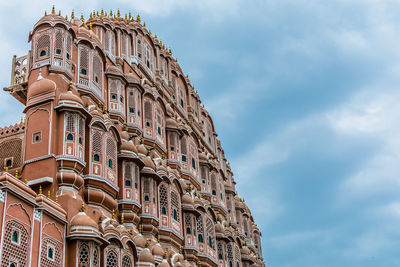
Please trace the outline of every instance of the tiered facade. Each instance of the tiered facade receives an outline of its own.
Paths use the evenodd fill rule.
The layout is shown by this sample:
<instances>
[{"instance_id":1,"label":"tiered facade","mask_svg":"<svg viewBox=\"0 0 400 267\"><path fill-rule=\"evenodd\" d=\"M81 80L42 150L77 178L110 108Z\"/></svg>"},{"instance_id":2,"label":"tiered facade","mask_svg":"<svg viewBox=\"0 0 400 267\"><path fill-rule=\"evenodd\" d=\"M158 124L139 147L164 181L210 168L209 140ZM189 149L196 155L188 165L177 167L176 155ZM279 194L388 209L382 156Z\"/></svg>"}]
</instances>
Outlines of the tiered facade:
<instances>
[{"instance_id":1,"label":"tiered facade","mask_svg":"<svg viewBox=\"0 0 400 267\"><path fill-rule=\"evenodd\" d=\"M41 18L34 26L29 36L31 51L24 57L14 57L11 84L6 90L23 104L25 116L19 124L0 129L0 251L1 267L40 266L123 266L225 266L230 267L263 266L259 231L246 204L237 196L233 175L215 131L212 119L201 103L199 96L168 49L142 25L139 17L100 12L91 14L89 20L64 17L54 12L54 7L52 12Z\"/></svg>"}]
</instances>

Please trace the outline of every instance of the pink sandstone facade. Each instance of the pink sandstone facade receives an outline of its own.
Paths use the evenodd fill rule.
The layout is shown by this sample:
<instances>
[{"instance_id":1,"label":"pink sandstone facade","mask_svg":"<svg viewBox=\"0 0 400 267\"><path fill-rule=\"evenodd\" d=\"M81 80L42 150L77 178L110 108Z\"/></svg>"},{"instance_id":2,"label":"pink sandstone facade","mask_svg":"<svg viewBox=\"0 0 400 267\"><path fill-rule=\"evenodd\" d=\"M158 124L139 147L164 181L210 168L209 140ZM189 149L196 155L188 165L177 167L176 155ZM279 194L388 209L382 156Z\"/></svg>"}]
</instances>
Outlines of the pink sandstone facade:
<instances>
[{"instance_id":1,"label":"pink sandstone facade","mask_svg":"<svg viewBox=\"0 0 400 267\"><path fill-rule=\"evenodd\" d=\"M214 129L213 121L201 103L199 96L168 49L142 25L139 15L135 20L130 15L123 18L118 14L92 13L89 20L63 17L53 12L41 18L34 26L29 36L31 51L24 57L14 57L11 86L5 89L25 106L25 118L18 124L0 129L0 267L41 266L105 266L109 267L148 266L223 266L230 267L263 266L260 238L261 234L246 204L236 195L234 178Z\"/></svg>"}]
</instances>

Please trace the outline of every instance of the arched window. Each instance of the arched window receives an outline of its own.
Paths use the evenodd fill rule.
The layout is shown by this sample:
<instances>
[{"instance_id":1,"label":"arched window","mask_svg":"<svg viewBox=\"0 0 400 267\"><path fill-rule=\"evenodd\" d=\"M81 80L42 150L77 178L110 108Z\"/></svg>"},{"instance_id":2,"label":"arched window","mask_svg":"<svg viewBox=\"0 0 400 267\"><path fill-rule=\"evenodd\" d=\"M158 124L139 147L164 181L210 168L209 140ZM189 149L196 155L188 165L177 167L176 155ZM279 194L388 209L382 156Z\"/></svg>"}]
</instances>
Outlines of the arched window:
<instances>
[{"instance_id":1,"label":"arched window","mask_svg":"<svg viewBox=\"0 0 400 267\"><path fill-rule=\"evenodd\" d=\"M103 65L102 61L98 55L95 55L93 58L93 79L101 88L102 86L102 75Z\"/></svg>"},{"instance_id":2,"label":"arched window","mask_svg":"<svg viewBox=\"0 0 400 267\"><path fill-rule=\"evenodd\" d=\"M179 212L180 210L180 206L178 194L174 191L171 191L171 208L173 209L172 211L172 215L175 221L181 222L180 221L180 216Z\"/></svg>"},{"instance_id":3,"label":"arched window","mask_svg":"<svg viewBox=\"0 0 400 267\"><path fill-rule=\"evenodd\" d=\"M12 242L13 242L18 244L19 242L19 231L15 230L14 230L12 234L12 240L11 238Z\"/></svg>"},{"instance_id":4,"label":"arched window","mask_svg":"<svg viewBox=\"0 0 400 267\"><path fill-rule=\"evenodd\" d=\"M159 197L161 212L162 215L167 215L168 205L168 199L167 186L165 184L161 184L159 188Z\"/></svg>"},{"instance_id":5,"label":"arched window","mask_svg":"<svg viewBox=\"0 0 400 267\"><path fill-rule=\"evenodd\" d=\"M67 136L67 140L69 141L73 141L73 139L74 139L72 134L70 132Z\"/></svg>"},{"instance_id":6,"label":"arched window","mask_svg":"<svg viewBox=\"0 0 400 267\"><path fill-rule=\"evenodd\" d=\"M224 253L223 249L223 245L221 241L218 241L217 247L218 253L218 259L221 260L223 259L223 253Z\"/></svg>"},{"instance_id":7,"label":"arched window","mask_svg":"<svg viewBox=\"0 0 400 267\"><path fill-rule=\"evenodd\" d=\"M118 259L117 254L113 251L111 251L107 253L106 262L106 267L117 267L118 265Z\"/></svg>"},{"instance_id":8,"label":"arched window","mask_svg":"<svg viewBox=\"0 0 400 267\"><path fill-rule=\"evenodd\" d=\"M80 267L84 267L89 266L89 257L90 259L89 253L89 249L87 245L82 245L79 252L79 265Z\"/></svg>"},{"instance_id":9,"label":"arched window","mask_svg":"<svg viewBox=\"0 0 400 267\"><path fill-rule=\"evenodd\" d=\"M209 247L213 249L215 248L215 236L214 225L211 219L209 218L207 218L206 221L206 227L208 242Z\"/></svg>"},{"instance_id":10,"label":"arched window","mask_svg":"<svg viewBox=\"0 0 400 267\"><path fill-rule=\"evenodd\" d=\"M186 162L187 160L187 147L186 136L183 136L181 139L181 150L182 158L182 162Z\"/></svg>"},{"instance_id":11,"label":"arched window","mask_svg":"<svg viewBox=\"0 0 400 267\"><path fill-rule=\"evenodd\" d=\"M98 154L94 154L93 159L95 162L100 162L100 156Z\"/></svg>"},{"instance_id":12,"label":"arched window","mask_svg":"<svg viewBox=\"0 0 400 267\"><path fill-rule=\"evenodd\" d=\"M56 55L59 55L59 57L62 53L64 39L62 35L62 32L61 31L57 31L55 37L55 51Z\"/></svg>"},{"instance_id":13,"label":"arched window","mask_svg":"<svg viewBox=\"0 0 400 267\"><path fill-rule=\"evenodd\" d=\"M47 34L40 36L37 42L37 52L36 57L38 58L42 57L47 56L49 51L50 51L50 36Z\"/></svg>"},{"instance_id":14,"label":"arched window","mask_svg":"<svg viewBox=\"0 0 400 267\"><path fill-rule=\"evenodd\" d=\"M85 76L88 75L89 65L89 48L86 46L81 46L79 51L80 55L79 60L80 73Z\"/></svg>"},{"instance_id":15,"label":"arched window","mask_svg":"<svg viewBox=\"0 0 400 267\"><path fill-rule=\"evenodd\" d=\"M151 127L152 125L152 104L149 100L144 103L145 119L145 126L147 127Z\"/></svg>"},{"instance_id":16,"label":"arched window","mask_svg":"<svg viewBox=\"0 0 400 267\"><path fill-rule=\"evenodd\" d=\"M125 185L126 187L130 187L131 185L131 180L127 179L125 181Z\"/></svg>"},{"instance_id":17,"label":"arched window","mask_svg":"<svg viewBox=\"0 0 400 267\"><path fill-rule=\"evenodd\" d=\"M99 260L98 251L96 247L93 252L93 267L98 267L99 265Z\"/></svg>"},{"instance_id":18,"label":"arched window","mask_svg":"<svg viewBox=\"0 0 400 267\"><path fill-rule=\"evenodd\" d=\"M198 242L202 243L204 242L203 237L204 229L203 225L203 221L202 216L200 216L196 218L196 228L198 235Z\"/></svg>"},{"instance_id":19,"label":"arched window","mask_svg":"<svg viewBox=\"0 0 400 267\"><path fill-rule=\"evenodd\" d=\"M113 162L116 162L116 147L115 143L111 137L110 137L108 138L107 139L107 144L106 142L107 148L107 153L108 163L108 167L111 169L113 169Z\"/></svg>"},{"instance_id":20,"label":"arched window","mask_svg":"<svg viewBox=\"0 0 400 267\"><path fill-rule=\"evenodd\" d=\"M131 259L128 255L124 255L122 261L122 267L132 267L132 263Z\"/></svg>"},{"instance_id":21,"label":"arched window","mask_svg":"<svg viewBox=\"0 0 400 267\"><path fill-rule=\"evenodd\" d=\"M53 260L54 259L54 255L53 248L51 247L49 247L47 253L48 260L49 259Z\"/></svg>"},{"instance_id":22,"label":"arched window","mask_svg":"<svg viewBox=\"0 0 400 267\"><path fill-rule=\"evenodd\" d=\"M188 226L186 229L186 234L191 234L191 230Z\"/></svg>"},{"instance_id":23,"label":"arched window","mask_svg":"<svg viewBox=\"0 0 400 267\"><path fill-rule=\"evenodd\" d=\"M214 173L212 173L211 176L211 183L212 195L216 196L217 194L216 189L217 187L216 182L216 178Z\"/></svg>"}]
</instances>

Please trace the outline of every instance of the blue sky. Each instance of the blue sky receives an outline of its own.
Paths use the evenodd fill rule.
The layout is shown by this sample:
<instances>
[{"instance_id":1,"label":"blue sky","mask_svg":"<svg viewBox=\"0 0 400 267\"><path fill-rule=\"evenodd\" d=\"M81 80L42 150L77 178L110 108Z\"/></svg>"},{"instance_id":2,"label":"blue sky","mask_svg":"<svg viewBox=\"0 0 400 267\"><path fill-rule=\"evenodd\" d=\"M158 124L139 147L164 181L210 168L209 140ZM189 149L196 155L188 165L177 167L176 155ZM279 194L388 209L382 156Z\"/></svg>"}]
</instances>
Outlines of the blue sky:
<instances>
[{"instance_id":1,"label":"blue sky","mask_svg":"<svg viewBox=\"0 0 400 267\"><path fill-rule=\"evenodd\" d=\"M248 0L193 1L185 0L114 1L112 6L106 1L85 1L71 0L68 5L58 1L46 3L38 0L25 1L0 1L1 64L0 77L3 87L9 84L12 54L23 55L28 49L27 39L29 31L45 10L50 11L52 4L69 15L73 7L77 15L101 8L125 11L140 12L150 29L172 48L173 52L199 92L203 102L213 116L219 137L234 170L239 192L253 211L253 216L263 232L262 238L265 262L272 267L297 266L311 267L316 266L400 266L400 141L399 137L400 127L400 2L387 0ZM7 125L20 120L22 107L5 93L0 93L0 125Z\"/></svg>"}]
</instances>

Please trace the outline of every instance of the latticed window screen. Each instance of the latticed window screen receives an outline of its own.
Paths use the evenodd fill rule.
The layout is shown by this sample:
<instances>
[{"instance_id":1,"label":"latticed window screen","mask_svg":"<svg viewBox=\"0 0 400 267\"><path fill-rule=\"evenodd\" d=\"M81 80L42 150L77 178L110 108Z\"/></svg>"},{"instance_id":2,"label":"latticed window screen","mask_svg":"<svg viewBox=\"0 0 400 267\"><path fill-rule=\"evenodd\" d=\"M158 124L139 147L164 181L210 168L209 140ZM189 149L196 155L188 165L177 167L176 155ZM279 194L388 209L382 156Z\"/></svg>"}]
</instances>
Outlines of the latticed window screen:
<instances>
[{"instance_id":1,"label":"latticed window screen","mask_svg":"<svg viewBox=\"0 0 400 267\"><path fill-rule=\"evenodd\" d=\"M72 133L75 132L75 118L74 114L72 114L68 113L67 115L66 113L66 132Z\"/></svg>"},{"instance_id":2,"label":"latticed window screen","mask_svg":"<svg viewBox=\"0 0 400 267\"><path fill-rule=\"evenodd\" d=\"M101 86L102 86L102 68L103 66L102 61L98 55L97 55L93 57L93 81L94 81Z\"/></svg>"},{"instance_id":3,"label":"latticed window screen","mask_svg":"<svg viewBox=\"0 0 400 267\"><path fill-rule=\"evenodd\" d=\"M248 235L248 226L246 218L243 218L243 225L245 234Z\"/></svg>"},{"instance_id":4,"label":"latticed window screen","mask_svg":"<svg viewBox=\"0 0 400 267\"><path fill-rule=\"evenodd\" d=\"M222 259L223 259L224 253L223 249L223 245L221 241L218 241L217 246L218 254L221 255L222 255Z\"/></svg>"},{"instance_id":5,"label":"latticed window screen","mask_svg":"<svg viewBox=\"0 0 400 267\"><path fill-rule=\"evenodd\" d=\"M131 259L128 255L124 255L122 261L122 267L132 267L132 263Z\"/></svg>"},{"instance_id":6,"label":"latticed window screen","mask_svg":"<svg viewBox=\"0 0 400 267\"><path fill-rule=\"evenodd\" d=\"M135 111L135 95L133 90L130 90L128 96L128 100L129 112L133 111L132 113L136 112Z\"/></svg>"},{"instance_id":7,"label":"latticed window screen","mask_svg":"<svg viewBox=\"0 0 400 267\"><path fill-rule=\"evenodd\" d=\"M240 258L240 251L238 246L236 244L235 247L235 258L238 263L241 259Z\"/></svg>"},{"instance_id":8,"label":"latticed window screen","mask_svg":"<svg viewBox=\"0 0 400 267\"><path fill-rule=\"evenodd\" d=\"M165 184L161 184L159 188L159 192L160 210L161 214L166 214L164 215L168 214L168 199L167 188ZM165 213L164 212L165 210Z\"/></svg>"},{"instance_id":9,"label":"latticed window screen","mask_svg":"<svg viewBox=\"0 0 400 267\"><path fill-rule=\"evenodd\" d=\"M149 178L145 177L147 178L144 178L143 193L148 194L150 193L150 189Z\"/></svg>"},{"instance_id":10,"label":"latticed window screen","mask_svg":"<svg viewBox=\"0 0 400 267\"><path fill-rule=\"evenodd\" d=\"M145 117L146 123L149 122L151 126L152 118L152 105L150 101L146 101L144 104Z\"/></svg>"},{"instance_id":11,"label":"latticed window screen","mask_svg":"<svg viewBox=\"0 0 400 267\"><path fill-rule=\"evenodd\" d=\"M110 40L111 44L111 51L112 55L115 55L115 36L113 32L111 32Z\"/></svg>"},{"instance_id":12,"label":"latticed window screen","mask_svg":"<svg viewBox=\"0 0 400 267\"><path fill-rule=\"evenodd\" d=\"M89 261L90 257L89 252L89 247L85 244L84 244L80 247L79 254L79 267L85 267L89 266Z\"/></svg>"},{"instance_id":13,"label":"latticed window screen","mask_svg":"<svg viewBox=\"0 0 400 267\"><path fill-rule=\"evenodd\" d=\"M228 244L227 247L227 257L229 261L233 261L234 260L233 253L232 245L230 244Z\"/></svg>"},{"instance_id":14,"label":"latticed window screen","mask_svg":"<svg viewBox=\"0 0 400 267\"><path fill-rule=\"evenodd\" d=\"M72 46L72 39L69 35L66 40L66 52L70 54L69 55L67 58L67 60L71 60Z\"/></svg>"},{"instance_id":15,"label":"latticed window screen","mask_svg":"<svg viewBox=\"0 0 400 267\"><path fill-rule=\"evenodd\" d=\"M196 218L196 229L198 234L202 234L204 233L203 222L202 216L200 216Z\"/></svg>"},{"instance_id":16,"label":"latticed window screen","mask_svg":"<svg viewBox=\"0 0 400 267\"><path fill-rule=\"evenodd\" d=\"M185 155L187 155L187 147L186 136L183 136L181 139L181 153Z\"/></svg>"},{"instance_id":17,"label":"latticed window screen","mask_svg":"<svg viewBox=\"0 0 400 267\"><path fill-rule=\"evenodd\" d=\"M63 41L64 43L63 35L61 31L57 31L55 37L55 50L56 54L60 54L58 52L62 51L61 52L62 54L63 46ZM58 51L59 50L61 51Z\"/></svg>"},{"instance_id":18,"label":"latticed window screen","mask_svg":"<svg viewBox=\"0 0 400 267\"><path fill-rule=\"evenodd\" d=\"M216 191L217 188L216 183L216 178L214 173L212 174L211 175L211 189Z\"/></svg>"},{"instance_id":19,"label":"latticed window screen","mask_svg":"<svg viewBox=\"0 0 400 267\"><path fill-rule=\"evenodd\" d=\"M179 223L180 221L180 206L178 194L174 191L171 191L171 202L172 210L171 208L172 217L174 217L174 210L176 210L176 215L177 219L176 219Z\"/></svg>"},{"instance_id":20,"label":"latticed window screen","mask_svg":"<svg viewBox=\"0 0 400 267\"><path fill-rule=\"evenodd\" d=\"M126 56L126 45L127 41L126 41L127 39L125 34L121 35L121 44L122 50L121 48L122 52L121 50L123 56Z\"/></svg>"},{"instance_id":21,"label":"latticed window screen","mask_svg":"<svg viewBox=\"0 0 400 267\"><path fill-rule=\"evenodd\" d=\"M214 225L210 218L207 218L206 221L207 239L207 241L210 247L215 249L215 244L214 229ZM209 242L211 239L211 243Z\"/></svg>"},{"instance_id":22,"label":"latticed window screen","mask_svg":"<svg viewBox=\"0 0 400 267\"><path fill-rule=\"evenodd\" d=\"M99 263L100 263L98 250L96 247L93 252L93 266L95 267L99 267Z\"/></svg>"},{"instance_id":23,"label":"latticed window screen","mask_svg":"<svg viewBox=\"0 0 400 267\"><path fill-rule=\"evenodd\" d=\"M29 250L29 246L28 242L30 239L28 232L23 225L13 220L6 222L4 234L4 240L2 250L2 254L1 267L7 267L11 264L11 259L18 262L20 266L27 266L28 260L28 256L27 254ZM15 230L19 230L19 242L20 243L16 244L12 242L12 235Z\"/></svg>"},{"instance_id":24,"label":"latticed window screen","mask_svg":"<svg viewBox=\"0 0 400 267\"><path fill-rule=\"evenodd\" d=\"M188 228L188 227L191 228L192 226L191 220L191 216L188 214L186 214L185 217L185 227Z\"/></svg>"},{"instance_id":25,"label":"latticed window screen","mask_svg":"<svg viewBox=\"0 0 400 267\"><path fill-rule=\"evenodd\" d=\"M47 34L40 36L37 42L36 57L39 58L41 54L42 51L46 51L46 55L47 57L50 50L50 36Z\"/></svg>"},{"instance_id":26,"label":"latticed window screen","mask_svg":"<svg viewBox=\"0 0 400 267\"><path fill-rule=\"evenodd\" d=\"M207 167L202 166L201 169L201 179L205 181L207 181L206 173L206 169L205 168Z\"/></svg>"},{"instance_id":27,"label":"latticed window screen","mask_svg":"<svg viewBox=\"0 0 400 267\"><path fill-rule=\"evenodd\" d=\"M85 130L85 122L83 118L80 118L79 121L79 134L82 138L84 136Z\"/></svg>"},{"instance_id":28,"label":"latticed window screen","mask_svg":"<svg viewBox=\"0 0 400 267\"><path fill-rule=\"evenodd\" d=\"M22 153L21 155L22 147L22 140L20 139L12 139L2 142L4 143L0 143L0 170L4 170L5 166L4 166L6 158L13 157L13 168L20 167L22 164Z\"/></svg>"},{"instance_id":29,"label":"latticed window screen","mask_svg":"<svg viewBox=\"0 0 400 267\"><path fill-rule=\"evenodd\" d=\"M82 74L87 75L89 71L89 48L85 46L81 46L80 49L80 74ZM83 71L81 70L85 70L86 72L86 74L81 72Z\"/></svg>"},{"instance_id":30,"label":"latticed window screen","mask_svg":"<svg viewBox=\"0 0 400 267\"><path fill-rule=\"evenodd\" d=\"M40 266L43 267L52 267L61 266L62 262L62 259L61 250L59 246L55 240L51 238L44 238L42 242L40 260ZM53 250L53 259L49 259L48 254L48 250L50 246Z\"/></svg>"},{"instance_id":31,"label":"latticed window screen","mask_svg":"<svg viewBox=\"0 0 400 267\"><path fill-rule=\"evenodd\" d=\"M107 155L108 159L111 159L114 165L116 162L116 146L114 141L113 141L111 137L107 138L107 148L106 146Z\"/></svg>"},{"instance_id":32,"label":"latticed window screen","mask_svg":"<svg viewBox=\"0 0 400 267\"><path fill-rule=\"evenodd\" d=\"M118 259L117 254L113 251L111 251L107 253L106 262L106 267L118 267Z\"/></svg>"},{"instance_id":33,"label":"latticed window screen","mask_svg":"<svg viewBox=\"0 0 400 267\"><path fill-rule=\"evenodd\" d=\"M129 163L125 163L125 172L124 170L125 179L130 179L132 178L131 167Z\"/></svg>"},{"instance_id":34,"label":"latticed window screen","mask_svg":"<svg viewBox=\"0 0 400 267\"><path fill-rule=\"evenodd\" d=\"M175 137L174 133L171 132L169 135L169 139L170 147L176 148L175 147Z\"/></svg>"},{"instance_id":35,"label":"latticed window screen","mask_svg":"<svg viewBox=\"0 0 400 267\"><path fill-rule=\"evenodd\" d=\"M96 153L102 153L102 136L100 132L96 131L94 131L92 135L92 151Z\"/></svg>"},{"instance_id":36,"label":"latticed window screen","mask_svg":"<svg viewBox=\"0 0 400 267\"><path fill-rule=\"evenodd\" d=\"M139 173L139 167L137 166L135 166L135 181L138 186L139 182L139 176L140 178Z\"/></svg>"},{"instance_id":37,"label":"latticed window screen","mask_svg":"<svg viewBox=\"0 0 400 267\"><path fill-rule=\"evenodd\" d=\"M106 51L110 51L110 32L107 30L105 34L105 39L104 46Z\"/></svg>"}]
</instances>

